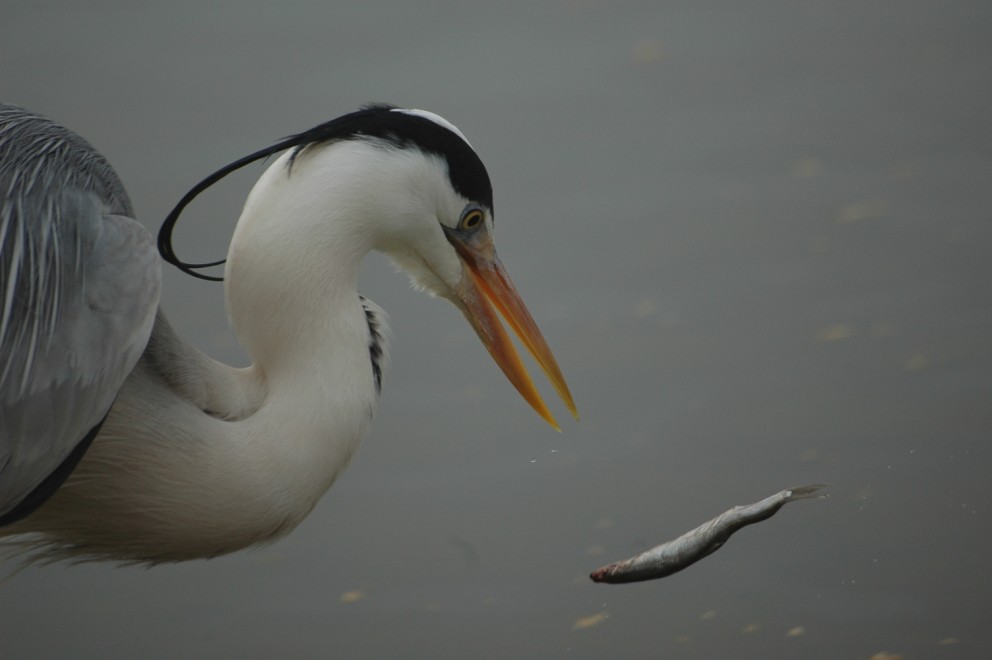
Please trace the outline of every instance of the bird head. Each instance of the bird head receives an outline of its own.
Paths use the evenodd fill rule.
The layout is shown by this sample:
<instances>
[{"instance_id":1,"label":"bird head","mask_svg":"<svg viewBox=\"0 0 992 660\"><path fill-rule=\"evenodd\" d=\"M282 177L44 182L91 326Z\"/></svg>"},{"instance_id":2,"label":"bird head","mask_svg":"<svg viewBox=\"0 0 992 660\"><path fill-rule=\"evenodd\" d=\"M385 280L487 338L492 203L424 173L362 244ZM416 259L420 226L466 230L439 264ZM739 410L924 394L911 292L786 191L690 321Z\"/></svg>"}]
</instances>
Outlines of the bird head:
<instances>
[{"instance_id":1,"label":"bird head","mask_svg":"<svg viewBox=\"0 0 992 660\"><path fill-rule=\"evenodd\" d=\"M284 255L324 257L332 245L339 254L346 243L356 264L370 248L386 253L410 277L416 287L452 302L465 316L508 379L531 406L555 428L559 427L538 393L499 317L503 318L542 369L572 414L577 416L575 405L555 358L496 254L493 237L494 222L492 186L484 164L463 134L447 120L430 112L374 105L334 119L242 159L213 174L188 193L167 220L160 235L160 249L167 260L188 272L205 265L184 264L172 253L170 234L180 211L198 193L236 168L280 151L289 150L264 174L248 199L228 259L236 256L238 235L256 234L250 244L266 248L250 260L277 259L275 244L285 245ZM246 223L246 217L262 218L278 217L278 222ZM307 223L294 231L291 223Z\"/></svg>"},{"instance_id":2,"label":"bird head","mask_svg":"<svg viewBox=\"0 0 992 660\"><path fill-rule=\"evenodd\" d=\"M452 302L463 314L504 374L533 409L554 427L559 427L536 389L499 317L511 328L551 382L572 414L577 415L575 405L555 358L497 255L494 242L493 190L485 166L463 134L456 127L438 115L426 111L382 108L372 126L366 125L361 135L387 150L405 151L409 158L403 183L383 191L378 201L394 196L395 207L379 212L388 228L380 233L375 247L388 255L410 277L416 287ZM388 154L392 163L400 163L395 152Z\"/></svg>"}]
</instances>

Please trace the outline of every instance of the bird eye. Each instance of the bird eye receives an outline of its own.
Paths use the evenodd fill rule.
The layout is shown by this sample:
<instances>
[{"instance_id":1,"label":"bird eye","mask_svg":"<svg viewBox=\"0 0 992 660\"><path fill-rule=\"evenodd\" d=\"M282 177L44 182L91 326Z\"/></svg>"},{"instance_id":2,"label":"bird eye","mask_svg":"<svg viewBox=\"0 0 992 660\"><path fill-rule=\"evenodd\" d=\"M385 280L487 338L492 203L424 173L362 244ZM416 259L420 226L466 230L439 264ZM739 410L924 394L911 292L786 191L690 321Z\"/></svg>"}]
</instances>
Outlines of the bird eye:
<instances>
[{"instance_id":1,"label":"bird eye","mask_svg":"<svg viewBox=\"0 0 992 660\"><path fill-rule=\"evenodd\" d=\"M483 221L483 212L479 209L470 209L462 217L459 223L459 229L466 230L472 230L478 227Z\"/></svg>"}]
</instances>

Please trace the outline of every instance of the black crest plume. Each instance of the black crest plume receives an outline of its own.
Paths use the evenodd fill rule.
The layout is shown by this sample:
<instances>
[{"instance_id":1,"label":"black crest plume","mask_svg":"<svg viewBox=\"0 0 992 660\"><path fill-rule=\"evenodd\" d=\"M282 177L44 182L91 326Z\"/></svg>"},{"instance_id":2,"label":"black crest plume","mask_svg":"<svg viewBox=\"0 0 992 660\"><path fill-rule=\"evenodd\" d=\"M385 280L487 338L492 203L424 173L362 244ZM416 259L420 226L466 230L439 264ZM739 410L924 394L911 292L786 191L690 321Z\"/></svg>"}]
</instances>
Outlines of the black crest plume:
<instances>
[{"instance_id":1,"label":"black crest plume","mask_svg":"<svg viewBox=\"0 0 992 660\"><path fill-rule=\"evenodd\" d=\"M196 271L222 265L225 260L202 263L183 262L176 254L172 242L173 231L182 212L199 194L231 173L248 165L288 149L294 149L292 160L306 148L330 142L364 137L377 139L397 148L415 147L444 159L448 166L449 177L455 190L468 199L492 208L492 190L487 171L474 150L458 135L430 119L401 112L393 112L395 105L373 104L319 125L243 157L221 168L200 181L187 192L164 220L158 235L158 249L164 260L190 275L205 280L220 281L224 278L204 274Z\"/></svg>"}]
</instances>

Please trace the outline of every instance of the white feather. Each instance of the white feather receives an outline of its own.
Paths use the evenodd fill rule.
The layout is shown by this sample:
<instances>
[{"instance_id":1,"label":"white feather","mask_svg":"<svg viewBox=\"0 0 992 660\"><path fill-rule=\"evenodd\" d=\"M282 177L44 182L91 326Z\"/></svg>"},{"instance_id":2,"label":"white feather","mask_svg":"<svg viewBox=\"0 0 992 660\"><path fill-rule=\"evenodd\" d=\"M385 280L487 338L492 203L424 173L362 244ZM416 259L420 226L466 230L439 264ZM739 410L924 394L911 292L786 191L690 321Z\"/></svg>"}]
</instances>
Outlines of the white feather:
<instances>
[{"instance_id":1,"label":"white feather","mask_svg":"<svg viewBox=\"0 0 992 660\"><path fill-rule=\"evenodd\" d=\"M275 161L261 177L246 202L229 250L226 278L227 305L233 328L253 362L247 370L227 367L182 344L160 317L147 351L125 383L100 435L66 484L37 512L2 532L16 535L36 557L99 559L155 563L218 555L281 536L299 523L348 464L367 429L378 395L370 357L370 326L356 286L360 262L370 250L380 249L402 265L416 282L446 297L461 275L461 263L438 223L454 224L466 201L453 191L441 163L415 149L395 150L358 139L306 149L291 164L287 154ZM368 302L381 334L386 332L384 315ZM384 337L379 337L383 370L388 358Z\"/></svg>"}]
</instances>

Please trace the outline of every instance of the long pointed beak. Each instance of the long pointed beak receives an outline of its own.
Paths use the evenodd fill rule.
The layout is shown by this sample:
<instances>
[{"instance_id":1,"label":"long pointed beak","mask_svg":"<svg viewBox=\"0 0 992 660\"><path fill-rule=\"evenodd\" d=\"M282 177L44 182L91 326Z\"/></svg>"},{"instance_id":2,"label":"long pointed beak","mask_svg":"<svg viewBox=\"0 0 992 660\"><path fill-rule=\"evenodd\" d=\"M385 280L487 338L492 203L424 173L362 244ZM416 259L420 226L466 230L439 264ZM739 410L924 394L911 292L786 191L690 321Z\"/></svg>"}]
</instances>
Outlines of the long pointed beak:
<instances>
[{"instance_id":1,"label":"long pointed beak","mask_svg":"<svg viewBox=\"0 0 992 660\"><path fill-rule=\"evenodd\" d=\"M509 278L490 242L482 249L476 249L460 241L451 240L465 265L463 278L455 292L464 314L493 358L516 389L538 414L557 430L561 430L539 394L495 312L499 312L544 372L573 416L578 420L578 413L571 394L555 359L540 331Z\"/></svg>"}]
</instances>

